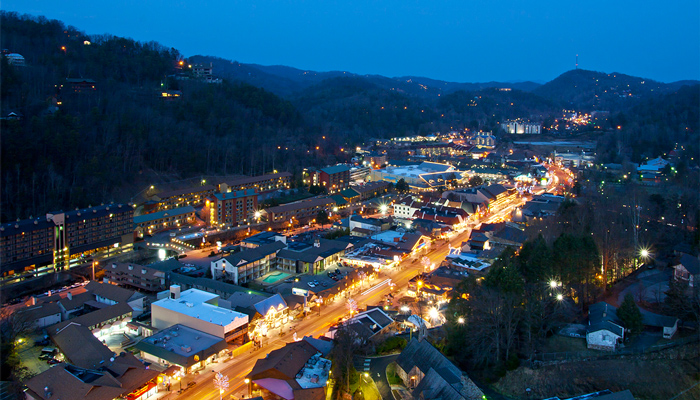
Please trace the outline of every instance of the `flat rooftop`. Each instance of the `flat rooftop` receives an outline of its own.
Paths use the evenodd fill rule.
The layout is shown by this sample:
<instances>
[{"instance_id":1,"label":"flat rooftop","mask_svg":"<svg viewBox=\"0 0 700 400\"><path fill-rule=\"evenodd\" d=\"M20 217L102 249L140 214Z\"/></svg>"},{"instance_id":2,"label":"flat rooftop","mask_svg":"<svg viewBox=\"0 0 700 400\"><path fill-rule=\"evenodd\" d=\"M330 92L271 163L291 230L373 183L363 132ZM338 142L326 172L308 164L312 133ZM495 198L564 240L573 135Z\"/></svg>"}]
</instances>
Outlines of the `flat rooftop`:
<instances>
[{"instance_id":1,"label":"flat rooftop","mask_svg":"<svg viewBox=\"0 0 700 400\"><path fill-rule=\"evenodd\" d=\"M212 300L218 299L220 296L196 289L189 289L181 293L178 299L165 298L152 303L153 306L157 306L214 324L226 327L233 324L236 327L248 322L248 315L211 304Z\"/></svg>"},{"instance_id":2,"label":"flat rooftop","mask_svg":"<svg viewBox=\"0 0 700 400\"><path fill-rule=\"evenodd\" d=\"M321 353L318 352L308 360L302 370L297 374L296 379L297 383L304 389L323 387L326 385L329 375L331 365L331 361L321 357Z\"/></svg>"},{"instance_id":3,"label":"flat rooftop","mask_svg":"<svg viewBox=\"0 0 700 400\"><path fill-rule=\"evenodd\" d=\"M183 359L193 357L196 353L202 360L201 353L208 354L205 358L227 347L225 340L207 333L184 326L184 325L177 324L161 330L155 334L140 341L137 348L151 354L156 353L155 355L180 365ZM168 357L165 352L174 354L174 357ZM154 351L157 347L159 351Z\"/></svg>"}]
</instances>

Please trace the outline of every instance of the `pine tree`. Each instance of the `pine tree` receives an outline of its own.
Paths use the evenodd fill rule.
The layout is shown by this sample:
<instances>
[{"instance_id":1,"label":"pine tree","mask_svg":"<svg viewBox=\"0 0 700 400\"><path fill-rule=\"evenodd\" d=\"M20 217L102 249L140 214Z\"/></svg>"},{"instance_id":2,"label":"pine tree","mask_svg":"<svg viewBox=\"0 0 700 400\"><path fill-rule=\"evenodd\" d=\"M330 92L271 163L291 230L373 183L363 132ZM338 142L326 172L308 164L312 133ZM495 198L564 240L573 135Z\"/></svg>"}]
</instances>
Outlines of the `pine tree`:
<instances>
[{"instance_id":1,"label":"pine tree","mask_svg":"<svg viewBox=\"0 0 700 400\"><path fill-rule=\"evenodd\" d=\"M633 298L632 294L628 293L625 297L623 303L617 311L617 314L626 330L627 328L633 336L642 332L643 328L643 318L641 313Z\"/></svg>"}]
</instances>

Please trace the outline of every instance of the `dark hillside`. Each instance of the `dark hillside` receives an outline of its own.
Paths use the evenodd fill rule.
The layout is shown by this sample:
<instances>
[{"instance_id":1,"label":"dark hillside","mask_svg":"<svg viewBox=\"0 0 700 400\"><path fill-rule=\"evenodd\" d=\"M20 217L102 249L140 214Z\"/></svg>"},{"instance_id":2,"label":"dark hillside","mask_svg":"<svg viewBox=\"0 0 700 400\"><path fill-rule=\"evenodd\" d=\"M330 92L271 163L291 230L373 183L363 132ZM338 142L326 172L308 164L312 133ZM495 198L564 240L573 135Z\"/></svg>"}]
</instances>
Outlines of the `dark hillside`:
<instances>
[{"instance_id":1,"label":"dark hillside","mask_svg":"<svg viewBox=\"0 0 700 400\"><path fill-rule=\"evenodd\" d=\"M636 104L641 100L661 95L675 90L678 85L666 84L647 79L616 73L607 74L599 72L578 69L566 72L553 80L535 89L533 93L556 102L563 103L565 107L580 110L617 110L630 107Z\"/></svg>"},{"instance_id":2,"label":"dark hillside","mask_svg":"<svg viewBox=\"0 0 700 400\"><path fill-rule=\"evenodd\" d=\"M182 178L206 174L256 173L297 168L299 160L314 159L307 150L313 143L304 136L302 118L292 104L262 89L245 84L206 84L193 79L177 80L170 77L177 73L188 75L177 67L181 58L178 52L153 43L140 43L130 39L107 36L90 37L57 21L2 13L2 46L25 57L27 66L10 66L3 57L2 74L2 112L17 111L24 117L17 121L2 121L2 220L28 217L53 209L63 209L111 201L128 201L137 192L136 187L153 183L139 180L153 172ZM300 157L283 157L282 147L294 136ZM86 88L75 89L66 78L86 78L95 81ZM182 96L166 99L160 95L166 90L179 90Z\"/></svg>"},{"instance_id":3,"label":"dark hillside","mask_svg":"<svg viewBox=\"0 0 700 400\"><path fill-rule=\"evenodd\" d=\"M430 132L434 130L431 123L436 117L435 111L427 106L421 99L381 88L363 77L345 77L326 80L305 90L294 100L294 104L306 117L309 123L323 127L325 132L335 132L344 138L353 136L367 138L374 137L378 138L395 136L399 133L405 135Z\"/></svg>"}]
</instances>

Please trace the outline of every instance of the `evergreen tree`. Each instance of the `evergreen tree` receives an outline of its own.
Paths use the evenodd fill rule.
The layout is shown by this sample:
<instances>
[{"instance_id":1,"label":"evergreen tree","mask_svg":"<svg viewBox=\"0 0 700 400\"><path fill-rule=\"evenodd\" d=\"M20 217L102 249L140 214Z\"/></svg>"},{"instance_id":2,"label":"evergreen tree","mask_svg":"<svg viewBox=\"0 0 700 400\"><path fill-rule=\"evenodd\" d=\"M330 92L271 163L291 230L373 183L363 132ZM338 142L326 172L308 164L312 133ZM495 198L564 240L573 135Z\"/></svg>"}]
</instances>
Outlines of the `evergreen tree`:
<instances>
[{"instance_id":1,"label":"evergreen tree","mask_svg":"<svg viewBox=\"0 0 700 400\"><path fill-rule=\"evenodd\" d=\"M628 293L625 297L623 303L617 311L617 314L623 324L624 327L630 331L632 335L640 334L643 329L643 320L641 312L636 304L632 295Z\"/></svg>"}]
</instances>

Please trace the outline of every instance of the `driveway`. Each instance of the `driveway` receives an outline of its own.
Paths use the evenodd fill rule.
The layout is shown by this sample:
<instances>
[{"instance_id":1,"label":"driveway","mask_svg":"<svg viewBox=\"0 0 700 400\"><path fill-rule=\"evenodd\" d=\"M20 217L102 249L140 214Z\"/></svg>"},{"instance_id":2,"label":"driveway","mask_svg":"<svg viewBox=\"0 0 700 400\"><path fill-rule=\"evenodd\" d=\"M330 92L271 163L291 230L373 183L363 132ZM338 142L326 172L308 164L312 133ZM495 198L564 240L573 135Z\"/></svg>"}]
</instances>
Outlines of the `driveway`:
<instances>
[{"instance_id":1,"label":"driveway","mask_svg":"<svg viewBox=\"0 0 700 400\"><path fill-rule=\"evenodd\" d=\"M355 367L359 373L369 372L371 377L374 381L381 395L383 400L394 400L390 386L386 376L386 369L389 364L398 358L399 354L392 354L392 355L377 357L371 357L355 356Z\"/></svg>"},{"instance_id":2,"label":"driveway","mask_svg":"<svg viewBox=\"0 0 700 400\"><path fill-rule=\"evenodd\" d=\"M617 298L617 304L614 304L619 307L622 303L626 294L632 294L637 302L641 297L645 302L650 303L663 302L665 298L665 293L669 288L668 284L672 273L671 269L665 269L660 271L656 269L643 271L636 276L636 280L631 284L620 292Z\"/></svg>"}]
</instances>

